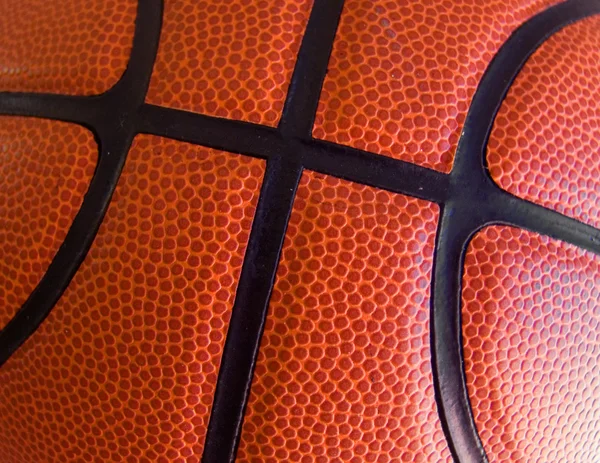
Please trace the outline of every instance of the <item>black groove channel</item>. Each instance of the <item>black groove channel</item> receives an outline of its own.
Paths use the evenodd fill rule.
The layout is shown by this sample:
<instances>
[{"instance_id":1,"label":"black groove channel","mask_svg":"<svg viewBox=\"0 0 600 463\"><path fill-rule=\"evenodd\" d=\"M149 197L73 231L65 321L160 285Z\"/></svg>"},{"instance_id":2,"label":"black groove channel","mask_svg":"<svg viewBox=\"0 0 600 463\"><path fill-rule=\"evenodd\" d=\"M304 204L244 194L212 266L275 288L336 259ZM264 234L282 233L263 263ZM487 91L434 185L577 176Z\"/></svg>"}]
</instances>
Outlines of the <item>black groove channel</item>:
<instances>
[{"instance_id":1,"label":"black groove channel","mask_svg":"<svg viewBox=\"0 0 600 463\"><path fill-rule=\"evenodd\" d=\"M437 238L432 289L432 346L434 385L441 419L454 459L461 463L483 463L488 461L474 421L465 378L462 333L461 306L461 291L464 256L470 239L479 229L492 224L510 224L564 240L600 254L600 234L598 230L544 208L515 197L499 189L490 178L486 165L486 147L496 115L511 85L527 60L550 36L571 23L600 12L600 1L570 0L548 9L530 19L514 32L501 48L488 67L478 87L469 110L458 147L449 181L449 194L444 205Z\"/></svg>"},{"instance_id":2,"label":"black groove channel","mask_svg":"<svg viewBox=\"0 0 600 463\"><path fill-rule=\"evenodd\" d=\"M246 407L273 286L289 218L302 171L301 157L295 137L310 137L318 102L344 0L315 0L302 42L277 131L285 145L267 160L267 168L242 270L220 367L202 461L206 463L231 463L235 461Z\"/></svg>"},{"instance_id":3,"label":"black groove channel","mask_svg":"<svg viewBox=\"0 0 600 463\"><path fill-rule=\"evenodd\" d=\"M311 138L315 114L344 0L315 0L301 46L279 126L274 128L144 104L160 35L163 4L161 0L139 1L132 54L126 72L114 87L102 95L87 97L25 93L0 93L0 114L41 117L80 124L93 131L100 146L99 163L81 208L46 274L10 323L0 333L0 366L36 330L68 285L88 251L106 211L134 136L142 132L267 160L267 168L241 274L222 360L202 459L204 463L229 463L234 462L271 292L296 191L303 168L438 203L442 209L437 238L432 287L432 357L436 398L445 434L456 463L487 462L486 456L475 425L465 382L461 318L461 285L464 254L471 237L481 228L496 223L513 225L557 238L600 254L600 230L501 191L491 180L485 166L485 149L496 114L510 87L526 60L550 36L570 23L600 12L600 0L570 0L536 15L516 31L502 47L483 76L469 111L450 175L402 161Z\"/></svg>"},{"instance_id":4,"label":"black groove channel","mask_svg":"<svg viewBox=\"0 0 600 463\"><path fill-rule=\"evenodd\" d=\"M203 462L234 462L235 458L254 369L283 242L297 187L302 170L301 166L283 159L284 155L268 160L267 167L242 269L220 366L212 409L204 447Z\"/></svg>"},{"instance_id":5,"label":"black groove channel","mask_svg":"<svg viewBox=\"0 0 600 463\"><path fill-rule=\"evenodd\" d=\"M55 95L17 94L0 94L0 111L5 114L44 117L78 123L92 130L99 144L99 155L97 167L79 211L74 219L65 239L40 282L13 318L0 332L0 366L32 334L47 316L67 287L89 250L106 211L116 185L134 135L132 115L143 104L158 44L162 14L162 2L158 0L139 2L130 62L120 81L106 93L92 97L71 97Z\"/></svg>"}]
</instances>

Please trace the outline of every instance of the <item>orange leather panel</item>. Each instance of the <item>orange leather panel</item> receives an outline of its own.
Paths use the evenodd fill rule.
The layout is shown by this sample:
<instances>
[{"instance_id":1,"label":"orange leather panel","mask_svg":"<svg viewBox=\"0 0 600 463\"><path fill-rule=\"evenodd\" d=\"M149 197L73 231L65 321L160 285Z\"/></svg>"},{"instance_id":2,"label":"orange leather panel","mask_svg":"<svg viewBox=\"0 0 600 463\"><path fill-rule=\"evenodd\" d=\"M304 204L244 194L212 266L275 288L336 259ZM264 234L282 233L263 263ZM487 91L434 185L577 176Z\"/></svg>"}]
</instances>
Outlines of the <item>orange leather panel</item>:
<instances>
[{"instance_id":1,"label":"orange leather panel","mask_svg":"<svg viewBox=\"0 0 600 463\"><path fill-rule=\"evenodd\" d=\"M288 0L250 2L243 0L235 0L228 2L213 0L194 2L175 0L166 2L159 49L147 99L149 103L216 116L275 126L279 120L298 51L311 8L311 0L292 1Z\"/></svg>"},{"instance_id":2,"label":"orange leather panel","mask_svg":"<svg viewBox=\"0 0 600 463\"><path fill-rule=\"evenodd\" d=\"M433 250L438 210L435 204L309 172L303 174L286 237L253 382L238 455L239 462L324 461L451 461L436 409L431 373L429 340L429 294Z\"/></svg>"},{"instance_id":3,"label":"orange leather panel","mask_svg":"<svg viewBox=\"0 0 600 463\"><path fill-rule=\"evenodd\" d=\"M0 330L8 323L39 282L64 239L75 216L79 210L95 168L97 156L97 146L91 133L78 125L32 118L1 116L0 122Z\"/></svg>"},{"instance_id":4,"label":"orange leather panel","mask_svg":"<svg viewBox=\"0 0 600 463\"><path fill-rule=\"evenodd\" d=\"M465 264L463 299L463 331L468 389L478 430L491 463L593 462L599 460L600 407L597 399L600 394L600 257L567 244L529 232L508 227L494 226L479 232L469 246Z\"/></svg>"},{"instance_id":5,"label":"orange leather panel","mask_svg":"<svg viewBox=\"0 0 600 463\"><path fill-rule=\"evenodd\" d=\"M34 0L1 0L0 31L0 91L26 91L85 95L102 93L114 85L126 69L133 38L137 1L133 0L66 0L56 1Z\"/></svg>"},{"instance_id":6,"label":"orange leather panel","mask_svg":"<svg viewBox=\"0 0 600 463\"><path fill-rule=\"evenodd\" d=\"M88 256L57 305L38 329L0 370L0 454L3 462L106 461L141 461L198 462L201 455L221 354L263 172L263 161L151 136L137 136L108 211Z\"/></svg>"}]
</instances>

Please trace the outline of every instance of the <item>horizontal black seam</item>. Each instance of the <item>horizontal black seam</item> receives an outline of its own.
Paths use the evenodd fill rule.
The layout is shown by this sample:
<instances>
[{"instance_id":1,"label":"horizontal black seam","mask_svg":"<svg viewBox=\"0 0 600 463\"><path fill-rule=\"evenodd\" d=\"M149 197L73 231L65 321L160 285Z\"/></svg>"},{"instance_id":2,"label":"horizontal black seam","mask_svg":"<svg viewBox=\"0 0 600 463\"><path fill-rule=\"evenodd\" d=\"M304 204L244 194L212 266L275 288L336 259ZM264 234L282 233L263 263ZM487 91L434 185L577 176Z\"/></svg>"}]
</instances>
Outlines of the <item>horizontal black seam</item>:
<instances>
[{"instance_id":1,"label":"horizontal black seam","mask_svg":"<svg viewBox=\"0 0 600 463\"><path fill-rule=\"evenodd\" d=\"M136 66L129 66L120 83L104 95L84 97L22 93L0 93L0 110L1 114L41 117L81 124L95 132L101 143L99 165L83 205L52 265L61 256L69 256L73 271L69 271L63 288L48 289L42 283L49 280L48 272L20 311L29 310L38 303L36 312L45 316L65 288L90 246L97 229L94 221L84 230L78 227L93 206L99 209L99 225L119 175L129 145L135 133L149 133L266 159L272 164L282 154L296 153L293 159L281 161L279 169L287 165L293 175L305 168L395 192L426 199L443 205L437 244L444 250L441 240L452 226L442 226L445 219L456 223L462 216L471 231L467 233L460 226L455 232L463 252L473 232L488 224L506 222L571 242L599 254L596 229L545 208L517 199L517 212L495 208L486 200L504 195L502 201L509 203L508 195L498 193L487 177L484 152L495 115L516 72L535 49L554 32L577 20L598 12L600 3L570 0L538 14L514 33L494 59L479 86L471 107L459 145L452 173L448 175L408 163L351 148L309 138L282 130L142 104L143 96L134 89L147 86L158 42L162 1L148 0L139 8L131 64L144 47L149 47L151 53L140 61L143 71L136 75ZM446 413L452 413L452 401L441 397L445 380L439 381L440 350L458 346L458 362L463 384L461 331L455 332L456 338L446 347L443 337L437 335L440 323L460 324L460 300L457 310L449 310L460 296L460 281L451 288L454 296L444 300L444 307L435 307L440 294L449 294L439 289L445 273L439 263L440 249L436 248L432 304L433 315L432 340L436 379L436 396L447 436L454 456L460 462L485 461L478 436L468 445L452 434ZM111 168L112 176L105 178L107 189L94 194L94 182L100 182L101 163L107 152L119 153ZM0 365L17 346L10 350L12 344L24 341L9 340L6 333L14 329L14 319L0 333L0 352L10 352L0 359ZM75 252L69 245L72 234L82 232L88 241ZM473 425L470 404L460 397L457 402L468 408L471 416L463 426ZM106 120L106 114L121 114L118 126ZM474 167L478 174L472 178L467 175L470 169L460 167L463 162ZM442 312L454 312L456 319L435 319ZM153 24L152 34L145 35L139 29ZM455 277L463 271L459 256L460 269L453 271ZM544 219L555 226L539 225ZM294 110L288 103L284 113ZM291 143L301 146L290 150ZM506 66L506 61L511 61L514 67ZM44 302L44 294L51 296ZM569 236L568 229L576 230Z\"/></svg>"}]
</instances>

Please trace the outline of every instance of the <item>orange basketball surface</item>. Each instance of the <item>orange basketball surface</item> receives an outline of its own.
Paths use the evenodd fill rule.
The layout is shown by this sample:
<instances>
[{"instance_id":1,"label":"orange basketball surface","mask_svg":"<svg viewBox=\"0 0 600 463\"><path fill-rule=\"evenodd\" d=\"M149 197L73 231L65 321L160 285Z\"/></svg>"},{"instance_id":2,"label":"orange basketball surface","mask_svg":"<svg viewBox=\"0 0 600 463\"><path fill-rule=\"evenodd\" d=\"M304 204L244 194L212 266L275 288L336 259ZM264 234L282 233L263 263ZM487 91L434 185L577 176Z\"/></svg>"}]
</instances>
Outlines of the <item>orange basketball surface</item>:
<instances>
[{"instance_id":1,"label":"orange basketball surface","mask_svg":"<svg viewBox=\"0 0 600 463\"><path fill-rule=\"evenodd\" d=\"M309 0L296 1L254 2L236 0L224 3L215 0L198 2L176 0L166 2L160 43L155 68L147 98L148 102L190 111L270 125L276 125L280 116L311 5Z\"/></svg>"},{"instance_id":2,"label":"orange basketball surface","mask_svg":"<svg viewBox=\"0 0 600 463\"><path fill-rule=\"evenodd\" d=\"M437 205L311 173L304 175L296 196L272 298L243 429L238 461L300 461L304 458L349 461L355 460L451 461L436 414L431 375L429 340L429 282L438 212Z\"/></svg>"},{"instance_id":3,"label":"orange basketball surface","mask_svg":"<svg viewBox=\"0 0 600 463\"><path fill-rule=\"evenodd\" d=\"M410 462L501 463L594 462L600 459L600 98L600 0L421 1L413 0L192 1L188 0L66 1L0 0L0 429L0 463L57 462L158 462L249 463Z\"/></svg>"},{"instance_id":4,"label":"orange basketball surface","mask_svg":"<svg viewBox=\"0 0 600 463\"><path fill-rule=\"evenodd\" d=\"M135 0L95 0L88 2L77 0L67 0L59 2L46 2L35 0L27 0L15 2L4 0L0 22L3 44L0 50L0 91L30 91L85 95L102 93L115 84L125 70L129 56L133 38L136 4Z\"/></svg>"},{"instance_id":5,"label":"orange basketball surface","mask_svg":"<svg viewBox=\"0 0 600 463\"><path fill-rule=\"evenodd\" d=\"M465 347L467 382L478 428L491 461L505 462L524 461L594 461L600 458L600 446L594 444L600 431L600 410L595 406L600 390L600 367L596 361L600 352L600 291L600 259L592 254L563 243L525 231L504 227L490 227L477 234L470 245L466 255L463 296L463 332Z\"/></svg>"},{"instance_id":6,"label":"orange basketball surface","mask_svg":"<svg viewBox=\"0 0 600 463\"><path fill-rule=\"evenodd\" d=\"M0 170L2 177L0 192L0 325L4 328L38 283L65 237L67 231L81 204L94 170L97 158L97 147L90 132L78 126L61 122L19 117L2 117L0 121Z\"/></svg>"},{"instance_id":7,"label":"orange basketball surface","mask_svg":"<svg viewBox=\"0 0 600 463\"><path fill-rule=\"evenodd\" d=\"M81 460L128 461L135 459L175 461L193 461L190 457L201 452L232 303L264 169L261 161L149 136L140 136L135 140L106 217L89 254L56 307L35 334L2 368L0 394L2 432L0 454L9 461Z\"/></svg>"}]
</instances>

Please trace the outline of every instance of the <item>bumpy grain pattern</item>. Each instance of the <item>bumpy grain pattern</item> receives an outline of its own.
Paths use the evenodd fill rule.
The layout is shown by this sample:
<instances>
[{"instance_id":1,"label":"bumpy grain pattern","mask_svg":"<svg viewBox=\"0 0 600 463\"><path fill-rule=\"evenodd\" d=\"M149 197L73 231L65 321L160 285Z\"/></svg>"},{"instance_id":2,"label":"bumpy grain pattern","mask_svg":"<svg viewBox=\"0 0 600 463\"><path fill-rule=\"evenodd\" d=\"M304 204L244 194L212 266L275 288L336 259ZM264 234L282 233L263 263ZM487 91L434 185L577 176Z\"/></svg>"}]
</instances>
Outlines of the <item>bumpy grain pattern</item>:
<instances>
[{"instance_id":1,"label":"bumpy grain pattern","mask_svg":"<svg viewBox=\"0 0 600 463\"><path fill-rule=\"evenodd\" d=\"M238 456L240 462L419 461L449 461L449 454L436 411L431 373L429 339L429 285L438 210L434 204L313 173L305 173L302 178L286 237L253 383Z\"/></svg>"},{"instance_id":2,"label":"bumpy grain pattern","mask_svg":"<svg viewBox=\"0 0 600 463\"><path fill-rule=\"evenodd\" d=\"M492 177L503 188L514 194L598 227L600 222L600 101L597 96L600 91L600 17L596 16L567 27L553 36L538 49L528 61L512 86L497 116L488 146L488 163Z\"/></svg>"},{"instance_id":3,"label":"bumpy grain pattern","mask_svg":"<svg viewBox=\"0 0 600 463\"><path fill-rule=\"evenodd\" d=\"M87 257L66 292L41 326L0 370L0 454L3 462L45 461L124 461L197 462L201 454L215 386L219 362L263 172L263 161L149 136L139 136L135 141L106 217Z\"/></svg>"},{"instance_id":4,"label":"bumpy grain pattern","mask_svg":"<svg viewBox=\"0 0 600 463\"><path fill-rule=\"evenodd\" d=\"M397 158L446 172L451 168L454 154L470 102L483 73L495 53L513 31L525 21L557 0L494 0L482 2L478 0L416 0L373 2L369 0L349 0L344 7L321 97L314 133L316 137Z\"/></svg>"},{"instance_id":5,"label":"bumpy grain pattern","mask_svg":"<svg viewBox=\"0 0 600 463\"><path fill-rule=\"evenodd\" d=\"M487 453L493 463L591 462L600 460L600 314L600 257L561 242L518 229L496 226L482 230L471 242L466 255L463 298L463 330L468 388L477 426Z\"/></svg>"},{"instance_id":6,"label":"bumpy grain pattern","mask_svg":"<svg viewBox=\"0 0 600 463\"><path fill-rule=\"evenodd\" d=\"M91 133L79 126L41 119L2 116L0 122L0 329L6 325L25 301L42 277L64 239L73 220L80 207L94 171L97 157L97 147Z\"/></svg>"},{"instance_id":7,"label":"bumpy grain pattern","mask_svg":"<svg viewBox=\"0 0 600 463\"><path fill-rule=\"evenodd\" d=\"M308 0L295 1L289 0L266 1L236 0L229 2L210 0L194 2L182 0L166 1L160 45L147 99L151 103L221 117L242 120L274 126L279 120L291 76L312 3Z\"/></svg>"},{"instance_id":8,"label":"bumpy grain pattern","mask_svg":"<svg viewBox=\"0 0 600 463\"><path fill-rule=\"evenodd\" d=\"M34 0L0 0L0 91L26 91L86 95L104 92L114 85L126 69L133 38L137 0L66 0L56 1Z\"/></svg>"}]
</instances>

